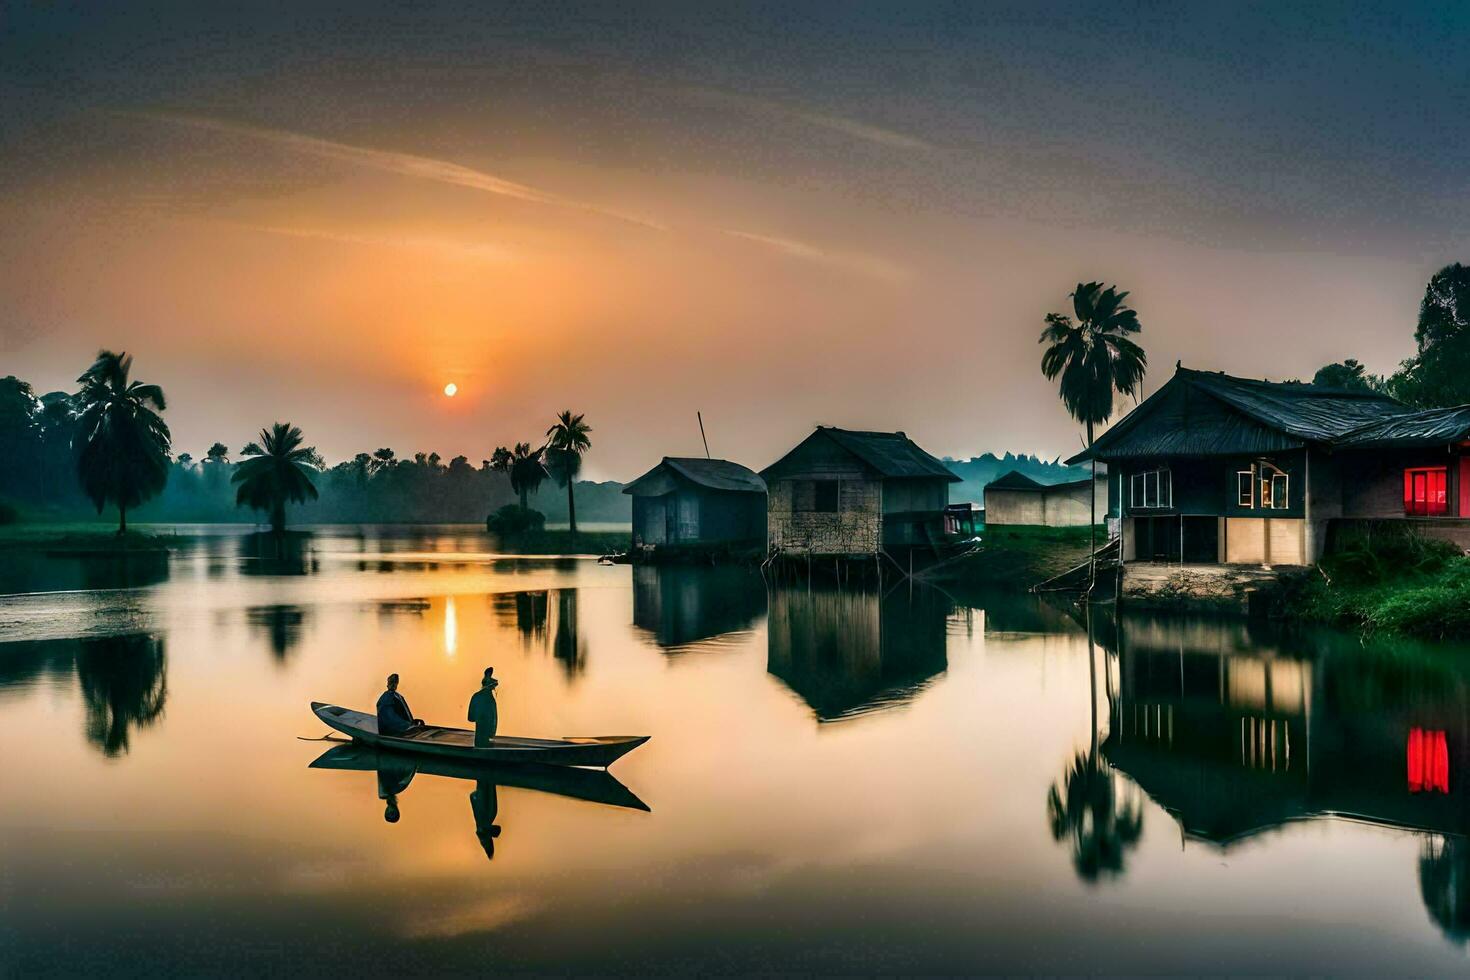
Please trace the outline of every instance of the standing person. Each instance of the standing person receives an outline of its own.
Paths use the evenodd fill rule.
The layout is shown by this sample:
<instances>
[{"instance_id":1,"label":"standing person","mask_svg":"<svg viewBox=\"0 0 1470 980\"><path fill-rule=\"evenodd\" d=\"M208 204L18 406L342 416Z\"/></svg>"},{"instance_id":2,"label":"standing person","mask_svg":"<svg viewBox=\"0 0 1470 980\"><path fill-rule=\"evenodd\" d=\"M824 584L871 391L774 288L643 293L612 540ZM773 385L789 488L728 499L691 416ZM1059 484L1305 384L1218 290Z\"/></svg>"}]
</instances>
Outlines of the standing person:
<instances>
[{"instance_id":1,"label":"standing person","mask_svg":"<svg viewBox=\"0 0 1470 980\"><path fill-rule=\"evenodd\" d=\"M421 720L414 718L405 698L397 692L399 676L396 672L387 676L387 687L377 701L377 724L379 735L400 735L415 727L423 725Z\"/></svg>"},{"instance_id":2,"label":"standing person","mask_svg":"<svg viewBox=\"0 0 1470 980\"><path fill-rule=\"evenodd\" d=\"M496 734L498 723L498 708L495 696L495 690L498 686L498 681L493 676L493 667L486 667L483 677L481 689L472 696L469 703L468 720L475 723L475 733L474 744L477 748L488 747Z\"/></svg>"}]
</instances>

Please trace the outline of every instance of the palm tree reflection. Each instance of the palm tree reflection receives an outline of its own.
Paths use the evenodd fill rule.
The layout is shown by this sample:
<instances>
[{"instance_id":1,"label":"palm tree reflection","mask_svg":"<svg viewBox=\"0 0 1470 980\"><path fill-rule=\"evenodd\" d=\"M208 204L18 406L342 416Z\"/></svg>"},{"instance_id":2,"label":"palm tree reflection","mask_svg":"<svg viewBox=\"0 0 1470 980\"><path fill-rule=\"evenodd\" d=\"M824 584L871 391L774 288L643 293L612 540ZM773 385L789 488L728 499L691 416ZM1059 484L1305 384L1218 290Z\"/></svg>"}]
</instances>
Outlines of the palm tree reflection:
<instances>
[{"instance_id":1,"label":"palm tree reflection","mask_svg":"<svg viewBox=\"0 0 1470 980\"><path fill-rule=\"evenodd\" d=\"M124 755L129 751L131 730L149 727L162 716L167 697L165 652L162 639L151 635L139 634L81 641L76 659L76 670L85 705L87 739L109 757Z\"/></svg>"},{"instance_id":2,"label":"palm tree reflection","mask_svg":"<svg viewBox=\"0 0 1470 980\"><path fill-rule=\"evenodd\" d=\"M1088 882L1123 874L1125 852L1141 839L1143 820L1141 799L1136 787L1129 785L1120 791L1119 778L1101 756L1098 737L1096 651L1090 607L1085 620L1088 636L1091 724L1090 746L1086 753L1077 753L1061 779L1050 788L1047 803L1048 821L1054 841L1070 841L1074 866L1079 877Z\"/></svg>"},{"instance_id":3,"label":"palm tree reflection","mask_svg":"<svg viewBox=\"0 0 1470 980\"><path fill-rule=\"evenodd\" d=\"M1450 940L1463 947L1470 938L1470 842L1458 837L1440 836L1426 838L1421 848L1418 870L1421 897L1432 919Z\"/></svg>"},{"instance_id":4,"label":"palm tree reflection","mask_svg":"<svg viewBox=\"0 0 1470 980\"><path fill-rule=\"evenodd\" d=\"M1143 820L1141 803L1135 790L1119 792L1119 777L1094 753L1078 753L1060 781L1052 786L1048 797L1047 808L1051 832L1057 842L1069 840L1076 872L1084 881L1093 882L1107 876L1117 876L1123 872L1125 852L1141 838Z\"/></svg>"}]
</instances>

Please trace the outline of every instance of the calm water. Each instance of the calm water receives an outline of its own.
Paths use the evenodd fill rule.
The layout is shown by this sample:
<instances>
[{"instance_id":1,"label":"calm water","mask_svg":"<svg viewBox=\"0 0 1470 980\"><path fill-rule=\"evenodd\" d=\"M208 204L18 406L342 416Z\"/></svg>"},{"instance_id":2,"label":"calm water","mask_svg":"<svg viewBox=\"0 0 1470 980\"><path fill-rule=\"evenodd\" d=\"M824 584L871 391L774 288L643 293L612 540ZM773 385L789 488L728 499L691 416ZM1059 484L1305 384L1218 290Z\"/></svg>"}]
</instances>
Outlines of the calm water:
<instances>
[{"instance_id":1,"label":"calm water","mask_svg":"<svg viewBox=\"0 0 1470 980\"><path fill-rule=\"evenodd\" d=\"M1470 929L1470 676L1455 649L1367 648L1348 638L1156 618L1097 619L1092 659L1085 626L1068 613L1021 598L965 597L902 585L888 594L798 589L771 591L741 572L607 568L588 560L496 558L470 530L325 530L287 551L235 531L200 536L169 558L0 560L0 735L6 777L0 812L0 972L329 971L962 971L1463 972ZM612 769L552 781L415 768L320 741L310 699L369 707L393 669L417 715L458 724L486 663L500 675L501 731L524 735L651 734L654 739Z\"/></svg>"}]
</instances>

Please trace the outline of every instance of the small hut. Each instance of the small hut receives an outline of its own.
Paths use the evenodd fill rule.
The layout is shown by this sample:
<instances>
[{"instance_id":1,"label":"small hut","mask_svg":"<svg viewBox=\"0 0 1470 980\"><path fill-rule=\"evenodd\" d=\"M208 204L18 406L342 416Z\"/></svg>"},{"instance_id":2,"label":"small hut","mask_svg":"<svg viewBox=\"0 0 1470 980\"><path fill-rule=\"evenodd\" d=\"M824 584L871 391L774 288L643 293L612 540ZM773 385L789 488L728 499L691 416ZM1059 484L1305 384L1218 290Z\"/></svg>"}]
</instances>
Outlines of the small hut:
<instances>
[{"instance_id":1,"label":"small hut","mask_svg":"<svg viewBox=\"0 0 1470 980\"><path fill-rule=\"evenodd\" d=\"M960 479L901 432L857 431L822 426L761 474L769 486L768 540L770 551L786 555L857 557L932 547L943 532L949 485Z\"/></svg>"},{"instance_id":2,"label":"small hut","mask_svg":"<svg viewBox=\"0 0 1470 980\"><path fill-rule=\"evenodd\" d=\"M660 463L625 487L623 492L632 496L633 545L636 552L678 547L760 547L766 532L766 485L759 475L744 465L721 459L665 457Z\"/></svg>"},{"instance_id":3,"label":"small hut","mask_svg":"<svg viewBox=\"0 0 1470 980\"><path fill-rule=\"evenodd\" d=\"M984 487L985 522L989 525L1025 525L1055 527L1087 526L1089 512L1093 512L1093 524L1104 524L1109 514L1109 487L1107 474L1101 470L1096 477L1096 494L1094 498L1089 478L1054 484L1044 484L1014 469Z\"/></svg>"}]
</instances>

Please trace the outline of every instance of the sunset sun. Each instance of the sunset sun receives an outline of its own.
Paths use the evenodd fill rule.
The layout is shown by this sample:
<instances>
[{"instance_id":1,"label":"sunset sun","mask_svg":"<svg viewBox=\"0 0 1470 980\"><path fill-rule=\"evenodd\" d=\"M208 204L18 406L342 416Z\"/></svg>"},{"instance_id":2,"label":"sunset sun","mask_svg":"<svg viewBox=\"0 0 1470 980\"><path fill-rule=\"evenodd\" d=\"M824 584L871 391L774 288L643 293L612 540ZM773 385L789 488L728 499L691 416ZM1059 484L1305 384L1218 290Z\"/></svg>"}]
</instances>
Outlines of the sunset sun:
<instances>
[{"instance_id":1,"label":"sunset sun","mask_svg":"<svg viewBox=\"0 0 1470 980\"><path fill-rule=\"evenodd\" d=\"M457 393L458 389L456 383L450 382L444 386L443 392L446 397L454 397Z\"/></svg>"}]
</instances>

